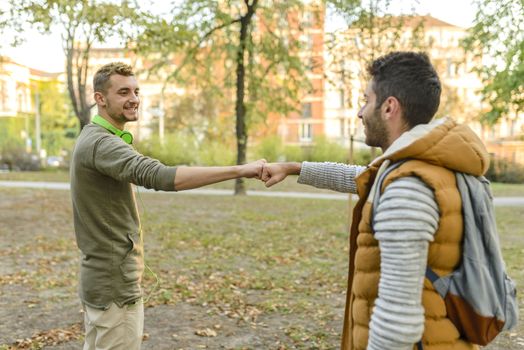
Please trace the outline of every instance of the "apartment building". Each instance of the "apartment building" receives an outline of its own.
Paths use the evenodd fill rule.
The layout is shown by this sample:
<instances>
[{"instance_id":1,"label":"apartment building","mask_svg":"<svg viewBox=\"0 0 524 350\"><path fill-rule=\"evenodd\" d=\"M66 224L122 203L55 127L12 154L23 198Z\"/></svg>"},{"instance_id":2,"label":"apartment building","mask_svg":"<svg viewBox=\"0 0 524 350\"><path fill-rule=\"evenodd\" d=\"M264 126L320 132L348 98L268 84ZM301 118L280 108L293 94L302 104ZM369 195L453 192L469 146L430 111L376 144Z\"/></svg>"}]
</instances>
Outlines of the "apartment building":
<instances>
[{"instance_id":1,"label":"apartment building","mask_svg":"<svg viewBox=\"0 0 524 350\"><path fill-rule=\"evenodd\" d=\"M319 1L307 1L302 12L295 14L294 26L291 30L300 31L297 36L301 43L301 48L299 55L305 67L305 74L310 83L310 89L301 93L300 103L296 106L298 111L290 113L289 115L269 116L269 124L273 126L278 125L277 132L285 144L302 145L308 145L314 143L314 138L324 134L325 130L324 110L325 106L324 89L324 33L325 9Z\"/></svg>"},{"instance_id":2,"label":"apartment building","mask_svg":"<svg viewBox=\"0 0 524 350\"><path fill-rule=\"evenodd\" d=\"M47 77L47 73L34 70L30 68L19 64L6 57L0 57L0 118L4 117L18 117L23 113L34 113L34 107L31 101L32 92L31 87L33 80Z\"/></svg>"},{"instance_id":3,"label":"apartment building","mask_svg":"<svg viewBox=\"0 0 524 350\"><path fill-rule=\"evenodd\" d=\"M36 117L35 97L38 92L37 86L38 82L52 81L60 79L60 74L56 73L50 73L34 69L18 63L8 57L0 56L0 128L5 128L7 124L11 124L16 123L19 127L14 129L20 132L19 138L24 141L27 153L35 153L40 151L40 141L33 131L32 135L30 131L39 129L39 121Z\"/></svg>"},{"instance_id":4,"label":"apartment building","mask_svg":"<svg viewBox=\"0 0 524 350\"><path fill-rule=\"evenodd\" d=\"M481 88L481 81L469 70L474 63L468 58L459 45L460 40L467 34L465 30L429 16L411 16L405 17L390 18L387 23L376 21L377 28L360 29L350 29L329 34L334 44L333 49L326 51L326 71L325 100L326 136L347 145L351 136L359 141L363 139L361 122L356 118L360 105L360 97L367 83L366 68L370 60L393 50L419 50L428 52L442 80L443 85L442 102L438 116L449 115L461 121L468 121L478 118L482 105L477 90ZM466 109L459 105L466 105Z\"/></svg>"},{"instance_id":5,"label":"apartment building","mask_svg":"<svg viewBox=\"0 0 524 350\"><path fill-rule=\"evenodd\" d=\"M449 116L462 123L467 123L485 143L489 152L496 156L524 164L524 113L514 113L504 117L494 126L486 126L479 122L481 115L489 110L489 106L482 102L481 96L482 82L472 70L483 63L463 50L459 42L467 36L467 30L430 16L408 16L392 20L388 25L392 28L401 29L400 36L388 39L392 31L387 30L377 35L374 42L366 41L362 30L351 29L326 34L334 44L335 50L326 50L324 109L324 134L332 140L348 146L351 139L355 140L354 147L364 147L362 126L357 116L360 105L359 100L366 83L362 76L365 69L365 63L372 57L376 57L388 52L382 48L393 46L395 50L411 50L418 42L418 49L428 53L440 76L443 86L441 105L436 117ZM346 50L347 45L353 45L352 49Z\"/></svg>"}]
</instances>

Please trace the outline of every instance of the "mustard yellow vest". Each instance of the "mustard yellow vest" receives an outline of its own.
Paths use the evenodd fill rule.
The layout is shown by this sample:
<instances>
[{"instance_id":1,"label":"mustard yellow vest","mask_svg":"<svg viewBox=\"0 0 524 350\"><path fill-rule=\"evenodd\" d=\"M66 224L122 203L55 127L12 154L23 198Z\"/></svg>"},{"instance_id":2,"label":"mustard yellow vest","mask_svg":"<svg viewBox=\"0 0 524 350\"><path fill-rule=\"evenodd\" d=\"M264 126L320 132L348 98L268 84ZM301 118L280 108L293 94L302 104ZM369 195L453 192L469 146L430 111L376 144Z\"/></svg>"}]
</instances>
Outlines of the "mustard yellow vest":
<instances>
[{"instance_id":1,"label":"mustard yellow vest","mask_svg":"<svg viewBox=\"0 0 524 350\"><path fill-rule=\"evenodd\" d=\"M370 167L356 179L360 200L355 206L350 236L350 266L348 280L348 288L342 342L342 350L365 350L367 346L370 320L375 300L378 295L378 289L380 274L380 254L378 244L372 233L370 224L372 204L366 201L378 170L378 165ZM401 177L412 176L418 177L434 190L435 198L440 210L440 223L433 242L429 244L428 265L439 275L450 273L460 263L463 222L461 211L461 198L456 185L455 175L452 171L418 160L412 160L405 163L388 175L383 184L383 189L394 180ZM434 289L429 280L425 279L422 297L422 303L425 310L425 322L422 342L425 350L455 350L478 349L478 347L461 339L459 333L447 316L444 301Z\"/></svg>"}]
</instances>

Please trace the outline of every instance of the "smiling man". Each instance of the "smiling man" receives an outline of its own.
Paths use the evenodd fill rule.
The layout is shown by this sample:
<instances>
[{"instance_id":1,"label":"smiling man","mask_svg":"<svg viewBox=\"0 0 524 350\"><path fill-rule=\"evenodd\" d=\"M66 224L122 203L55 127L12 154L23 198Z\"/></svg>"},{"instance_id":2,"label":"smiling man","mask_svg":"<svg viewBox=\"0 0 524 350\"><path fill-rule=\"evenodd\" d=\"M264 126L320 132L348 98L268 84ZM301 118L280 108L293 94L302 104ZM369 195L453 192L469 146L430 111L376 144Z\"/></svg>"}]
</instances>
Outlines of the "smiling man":
<instances>
[{"instance_id":1,"label":"smiling man","mask_svg":"<svg viewBox=\"0 0 524 350\"><path fill-rule=\"evenodd\" d=\"M274 163L265 165L262 179L270 187L291 174L299 175L298 182L317 187L358 194L359 200L354 209L350 235L348 287L341 346L343 350L410 350L414 349L435 350L462 350L479 348L464 339L448 317L444 301L425 277L426 266L444 276L454 270L460 262L462 246L463 226L461 199L455 178L454 171L479 176L487 170L489 163L488 153L479 138L468 128L448 118L431 121L440 104L441 85L437 74L426 54L411 52L394 52L374 60L367 69L371 78L364 94L365 102L358 114L364 126L366 144L383 149L383 154L366 167L333 163ZM376 188L375 181L392 163L406 161L386 176L381 189ZM383 192L377 204L373 205L374 192L379 190Z\"/></svg>"},{"instance_id":2,"label":"smiling man","mask_svg":"<svg viewBox=\"0 0 524 350\"><path fill-rule=\"evenodd\" d=\"M99 113L93 117L92 123L84 127L77 140L73 154L70 171L75 233L81 257L79 294L85 311L85 339L84 350L113 349L135 350L141 347L144 312L142 298L141 280L144 267L143 242L139 219L132 184L138 185L157 190L172 191L185 190L239 177L260 178L264 160L238 166L218 167L169 167L156 160L144 156L135 151L131 145L133 140L130 133L123 130L126 123L137 121L140 102L138 83L130 66L122 63L110 63L100 68L93 77L94 97Z\"/></svg>"}]
</instances>

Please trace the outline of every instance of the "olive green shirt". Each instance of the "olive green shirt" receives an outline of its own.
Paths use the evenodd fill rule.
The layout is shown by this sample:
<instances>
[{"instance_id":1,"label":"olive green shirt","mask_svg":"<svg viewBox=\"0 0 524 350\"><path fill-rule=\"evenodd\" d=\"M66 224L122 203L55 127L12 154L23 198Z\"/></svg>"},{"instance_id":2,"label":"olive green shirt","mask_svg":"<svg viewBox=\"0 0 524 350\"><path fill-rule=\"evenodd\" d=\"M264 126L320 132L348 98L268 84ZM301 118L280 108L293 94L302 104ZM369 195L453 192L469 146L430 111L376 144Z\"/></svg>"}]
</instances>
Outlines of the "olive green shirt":
<instances>
[{"instance_id":1,"label":"olive green shirt","mask_svg":"<svg viewBox=\"0 0 524 350\"><path fill-rule=\"evenodd\" d=\"M143 295L140 284L144 267L143 246L138 213L132 184L138 185L158 190L175 191L174 182L176 167L168 167L158 161L140 154L118 137L100 126L90 123L84 127L77 140L73 154L70 170L72 199L76 240L81 253L80 280L79 292L82 302L94 308L106 309L113 302L119 306L134 302Z\"/></svg>"}]
</instances>

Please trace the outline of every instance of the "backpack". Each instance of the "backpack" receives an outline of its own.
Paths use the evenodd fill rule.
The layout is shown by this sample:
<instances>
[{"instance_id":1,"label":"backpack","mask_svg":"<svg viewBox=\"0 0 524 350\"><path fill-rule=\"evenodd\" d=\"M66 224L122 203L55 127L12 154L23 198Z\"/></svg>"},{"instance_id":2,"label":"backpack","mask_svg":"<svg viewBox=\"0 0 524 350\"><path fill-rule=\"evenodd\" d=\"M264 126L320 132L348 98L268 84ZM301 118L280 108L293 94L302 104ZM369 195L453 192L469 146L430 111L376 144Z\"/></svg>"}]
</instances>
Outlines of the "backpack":
<instances>
[{"instance_id":1,"label":"backpack","mask_svg":"<svg viewBox=\"0 0 524 350\"><path fill-rule=\"evenodd\" d=\"M438 276L428 265L425 276L432 282L435 289L445 301L447 315L456 327L464 339L474 344L485 345L489 343L501 332L513 328L518 322L518 306L515 283L507 276L499 244L489 182L484 176L478 177L462 173L456 172L457 187L462 199L462 210L464 221L463 249L461 262L457 269L445 276ZM408 160L403 160L390 165L378 178L373 203L373 212L377 211L382 184L387 175ZM422 349L420 341L417 348Z\"/></svg>"}]
</instances>

